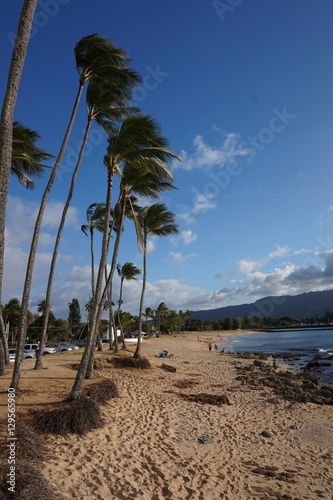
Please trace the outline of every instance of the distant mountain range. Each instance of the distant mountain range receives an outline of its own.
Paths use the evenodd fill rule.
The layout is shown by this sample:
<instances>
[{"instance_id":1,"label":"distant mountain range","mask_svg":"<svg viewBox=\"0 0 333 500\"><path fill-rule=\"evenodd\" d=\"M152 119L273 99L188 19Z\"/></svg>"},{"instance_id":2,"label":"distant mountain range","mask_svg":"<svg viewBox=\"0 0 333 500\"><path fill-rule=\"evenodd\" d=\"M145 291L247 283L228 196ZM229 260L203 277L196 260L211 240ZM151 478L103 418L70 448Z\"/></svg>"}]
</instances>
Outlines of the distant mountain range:
<instances>
[{"instance_id":1,"label":"distant mountain range","mask_svg":"<svg viewBox=\"0 0 333 500\"><path fill-rule=\"evenodd\" d=\"M194 312L190 319L202 320L206 321L224 319L228 317L238 318L253 317L268 317L275 318L290 317L298 319L321 317L325 316L326 311L333 312L333 290L313 292L304 293L294 296L287 295L281 296L268 296L249 304L237 305L208 310L203 310Z\"/></svg>"}]
</instances>

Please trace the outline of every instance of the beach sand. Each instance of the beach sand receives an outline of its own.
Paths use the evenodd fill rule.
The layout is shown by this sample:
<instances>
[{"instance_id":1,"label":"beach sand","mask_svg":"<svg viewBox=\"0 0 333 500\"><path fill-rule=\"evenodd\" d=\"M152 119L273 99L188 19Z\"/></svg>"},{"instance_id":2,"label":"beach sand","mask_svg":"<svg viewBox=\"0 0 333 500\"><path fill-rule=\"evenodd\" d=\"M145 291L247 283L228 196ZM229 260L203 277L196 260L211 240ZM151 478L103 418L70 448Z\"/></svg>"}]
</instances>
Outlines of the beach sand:
<instances>
[{"instance_id":1,"label":"beach sand","mask_svg":"<svg viewBox=\"0 0 333 500\"><path fill-rule=\"evenodd\" d=\"M53 452L54 458L39 465L44 476L65 499L129 499L152 500L168 499L215 500L280 499L301 500L333 499L333 406L293 403L275 395L271 388L248 386L238 379L238 367L249 365L254 361L209 351L207 342L212 338L212 345L228 332L201 333L201 343L196 332L143 340L142 353L152 364L152 370L104 368L95 371L95 377L87 385L105 377L112 379L117 386L121 396L102 407L105 426L82 437L74 436L59 437L48 435L43 438ZM24 419L28 411L66 399L76 374L70 365L79 363L81 352L74 351L45 357L45 370L33 371L34 360L25 360L21 388L17 396L16 420ZM179 396L200 393L227 397L230 403L219 406L186 400ZM7 390L11 376L12 367L8 367L4 378L0 378L1 404L1 421L5 419ZM155 357L164 348L177 356L166 360ZM169 372L162 369L163 362L176 367L176 372ZM96 353L96 359L110 357L109 352ZM201 436L208 436L213 442L200 443ZM273 437L262 437L263 430L271 433ZM134 352L135 346L128 346Z\"/></svg>"}]
</instances>

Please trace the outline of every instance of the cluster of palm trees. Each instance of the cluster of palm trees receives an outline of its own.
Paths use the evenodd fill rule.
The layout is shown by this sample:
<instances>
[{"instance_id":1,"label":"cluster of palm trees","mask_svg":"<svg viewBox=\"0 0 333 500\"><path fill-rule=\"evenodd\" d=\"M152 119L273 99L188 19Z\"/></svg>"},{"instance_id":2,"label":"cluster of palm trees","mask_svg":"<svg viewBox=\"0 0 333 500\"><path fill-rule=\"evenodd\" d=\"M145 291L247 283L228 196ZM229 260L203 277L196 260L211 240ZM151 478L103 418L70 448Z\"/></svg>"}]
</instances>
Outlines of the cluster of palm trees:
<instances>
[{"instance_id":1,"label":"cluster of palm trees","mask_svg":"<svg viewBox=\"0 0 333 500\"><path fill-rule=\"evenodd\" d=\"M46 290L43 312L43 329L40 341L40 353L46 340L53 280L62 233L93 119L107 134L107 146L104 162L106 173L106 193L102 202L91 204L87 211L87 225L82 227L83 232L90 234L92 270L89 315L89 332L87 346L84 352L74 385L69 396L69 400L78 398L81 394L84 378L92 376L94 353L100 319L106 303L112 308L112 284L116 268L121 276L121 295L124 280L129 279L126 271L131 271L133 280L140 271L130 263L117 267L121 239L124 229L124 221L127 216L133 221L139 246L143 254L143 283L140 301L139 330L142 329L142 316L147 275L147 239L149 235L165 236L179 232L173 215L162 202L138 206L136 197L157 199L162 191L174 189L172 173L168 166L168 162L177 158L172 151L156 120L130 105L133 87L141 82L140 76L129 67L129 59L125 52L117 47L108 39L97 33L83 38L77 43L74 50L77 70L79 74L79 85L64 137L41 200L32 238L22 298L17 350L22 352L26 337L28 310L33 273L41 225L49 195L63 159L76 115L85 88L87 123L76 165L73 171L55 242ZM27 187L34 186L29 176L32 172L31 167L24 170L22 157L14 161L13 138L3 146L11 151L11 166L22 164L18 170L21 182ZM11 387L19 389L22 356L16 356ZM103 233L99 259L96 264L93 236L95 227ZM44 166L40 163L51 157L40 150L36 158L34 174L39 175ZM115 178L119 179L118 190L114 195ZM1 337L5 338L4 325L1 321ZM140 357L140 341L134 355ZM36 364L36 368L42 368L41 356ZM31 140L35 141L39 136L31 132ZM25 0L24 5L29 4L32 9L32 0ZM21 126L17 123L13 126L18 131ZM3 265L3 256L0 252L1 267ZM4 129L1 123L1 134Z\"/></svg>"}]
</instances>

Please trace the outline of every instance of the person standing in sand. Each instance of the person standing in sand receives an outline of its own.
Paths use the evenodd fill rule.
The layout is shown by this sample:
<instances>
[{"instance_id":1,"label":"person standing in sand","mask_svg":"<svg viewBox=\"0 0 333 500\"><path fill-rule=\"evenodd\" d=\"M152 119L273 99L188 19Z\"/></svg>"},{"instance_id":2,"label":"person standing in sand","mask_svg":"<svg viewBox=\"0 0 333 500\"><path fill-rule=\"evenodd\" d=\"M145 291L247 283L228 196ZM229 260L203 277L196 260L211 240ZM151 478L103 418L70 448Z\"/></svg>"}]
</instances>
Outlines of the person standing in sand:
<instances>
[{"instance_id":1,"label":"person standing in sand","mask_svg":"<svg viewBox=\"0 0 333 500\"><path fill-rule=\"evenodd\" d=\"M208 346L210 353L212 349L212 343L211 345L210 341Z\"/></svg>"}]
</instances>

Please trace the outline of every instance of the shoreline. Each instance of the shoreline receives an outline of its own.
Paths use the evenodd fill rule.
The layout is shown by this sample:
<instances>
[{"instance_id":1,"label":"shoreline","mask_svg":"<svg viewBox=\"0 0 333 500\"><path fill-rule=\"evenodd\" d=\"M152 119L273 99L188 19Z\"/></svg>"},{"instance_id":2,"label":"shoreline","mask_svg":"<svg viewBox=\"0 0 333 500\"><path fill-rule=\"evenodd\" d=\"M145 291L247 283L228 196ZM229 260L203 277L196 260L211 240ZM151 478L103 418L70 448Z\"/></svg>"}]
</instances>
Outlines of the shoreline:
<instances>
[{"instance_id":1,"label":"shoreline","mask_svg":"<svg viewBox=\"0 0 333 500\"><path fill-rule=\"evenodd\" d=\"M96 370L94 379L84 382L88 385L104 378L111 378L116 384L121 396L102 407L105 426L82 436L41 436L55 456L42 464L42 473L65 499L119 499L159 500L163 498L201 500L295 499L310 500L333 498L333 474L331 467L333 456L333 407L307 403L293 403L278 396L268 387L247 385L240 375L251 368L253 361L209 351L207 342L231 336L234 332L194 332L190 334L164 335L157 339L144 339L142 346L142 355L148 358L153 368L149 370L120 369L105 367ZM72 351L67 353L45 357L45 369L41 372L32 370L34 360L25 360L21 391L17 395L17 420L24 420L29 410L46 407L64 399L68 394L76 372L69 367L79 361L81 353ZM165 361L176 368L176 373L166 372L161 367L163 360L154 356L165 348L177 357ZM226 396L230 404L215 405L199 402L199 395ZM5 378L0 378L0 391L6 391L12 368L7 368ZM96 354L96 359L108 359L110 355L106 350ZM198 439L206 435L214 441L202 444ZM263 430L274 437L262 437ZM0 406L3 421L5 408ZM1 392L1 405L6 394ZM198 333L204 342L197 342ZM134 352L134 345L128 349Z\"/></svg>"}]
</instances>

